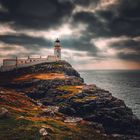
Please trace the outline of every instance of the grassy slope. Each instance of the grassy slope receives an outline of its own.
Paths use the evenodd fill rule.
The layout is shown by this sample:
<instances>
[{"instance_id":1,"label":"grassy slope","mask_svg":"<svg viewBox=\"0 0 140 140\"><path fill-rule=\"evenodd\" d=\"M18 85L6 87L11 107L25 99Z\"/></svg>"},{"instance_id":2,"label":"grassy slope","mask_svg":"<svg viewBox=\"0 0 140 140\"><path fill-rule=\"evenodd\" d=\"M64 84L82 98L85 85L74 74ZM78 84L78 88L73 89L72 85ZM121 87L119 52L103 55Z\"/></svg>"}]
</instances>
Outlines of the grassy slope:
<instances>
[{"instance_id":1,"label":"grassy slope","mask_svg":"<svg viewBox=\"0 0 140 140\"><path fill-rule=\"evenodd\" d=\"M60 140L66 139L70 139L81 140L86 138L89 139L101 140L105 140L107 139L102 136L101 136L94 131L94 129L87 125L86 122L82 122L77 125L77 124L64 123L62 120L62 115L60 114L53 118L44 118L36 117L37 114L41 112L41 108L37 106L27 97L12 90L10 91L9 89L7 90L2 89L3 92L0 97L0 106L8 109L10 113L11 118L0 119L0 139L5 140L34 140L45 139L45 138L40 136L38 132L39 129L43 126L49 127L51 131L50 132L48 137L46 138Z\"/></svg>"},{"instance_id":2,"label":"grassy slope","mask_svg":"<svg viewBox=\"0 0 140 140\"><path fill-rule=\"evenodd\" d=\"M63 120L63 114L57 114L55 115L57 116L49 118L49 117L44 118L38 117L36 116L42 112L42 108L42 107L37 106L31 99L27 97L23 94L15 91L16 90L11 89L7 89L0 87L0 99L0 108L4 107L4 108L8 109L10 113L10 118L0 119L0 140L43 140L47 139L56 140L86 140L84 139L91 140L111 140L111 138L106 137L99 134L89 125L85 122L83 121L79 123L64 123ZM64 87L59 87L59 90L69 91L69 93L68 97L77 94L82 90L82 85L81 87L73 86L62 86ZM15 75L8 74L0 75L0 84L11 82L14 78L15 80ZM42 126L49 128L49 134L46 138L39 135L39 129L43 127ZM16 78L18 78L23 75L17 75ZM64 98L68 98L66 97L61 97ZM47 108L48 107L43 107L43 108Z\"/></svg>"}]
</instances>

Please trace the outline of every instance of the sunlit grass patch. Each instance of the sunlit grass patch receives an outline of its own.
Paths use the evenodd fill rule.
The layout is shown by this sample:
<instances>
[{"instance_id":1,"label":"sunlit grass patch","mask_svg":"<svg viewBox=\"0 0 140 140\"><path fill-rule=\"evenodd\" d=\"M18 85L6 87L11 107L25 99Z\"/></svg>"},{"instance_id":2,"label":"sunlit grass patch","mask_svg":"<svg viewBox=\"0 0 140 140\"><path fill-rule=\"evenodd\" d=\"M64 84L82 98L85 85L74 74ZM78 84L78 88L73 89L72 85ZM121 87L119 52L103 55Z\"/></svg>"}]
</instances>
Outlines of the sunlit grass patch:
<instances>
[{"instance_id":1,"label":"sunlit grass patch","mask_svg":"<svg viewBox=\"0 0 140 140\"><path fill-rule=\"evenodd\" d=\"M27 81L33 79L47 80L58 79L65 79L66 77L64 73L37 73L35 74L30 74L24 75L20 77L14 79L13 81Z\"/></svg>"},{"instance_id":2,"label":"sunlit grass patch","mask_svg":"<svg viewBox=\"0 0 140 140\"><path fill-rule=\"evenodd\" d=\"M42 127L46 127L51 129L53 133L54 137L56 135L60 136L62 133L62 136L64 136L74 133L78 132L80 129L76 126L78 125L72 125L65 123L61 120L57 120L53 118L45 118L41 117L43 118L31 117L25 117L27 118L23 118L25 119L33 122L33 126L40 128Z\"/></svg>"},{"instance_id":3,"label":"sunlit grass patch","mask_svg":"<svg viewBox=\"0 0 140 140\"><path fill-rule=\"evenodd\" d=\"M19 93L14 90L6 89L2 89L3 91L0 95L0 108L4 107L4 108L8 109L8 110L10 113L11 114L18 117L21 116L32 116L39 112L40 111L40 107L33 103L33 101L28 97L27 97L23 94Z\"/></svg>"},{"instance_id":4,"label":"sunlit grass patch","mask_svg":"<svg viewBox=\"0 0 140 140\"><path fill-rule=\"evenodd\" d=\"M68 93L61 96L61 97L66 98L72 97L73 96L82 92L83 88L83 85L79 86L59 86L57 89L61 91L68 91Z\"/></svg>"},{"instance_id":5,"label":"sunlit grass patch","mask_svg":"<svg viewBox=\"0 0 140 140\"><path fill-rule=\"evenodd\" d=\"M94 100L98 97L94 96L86 96L88 97L74 99L75 102L82 102Z\"/></svg>"}]
</instances>

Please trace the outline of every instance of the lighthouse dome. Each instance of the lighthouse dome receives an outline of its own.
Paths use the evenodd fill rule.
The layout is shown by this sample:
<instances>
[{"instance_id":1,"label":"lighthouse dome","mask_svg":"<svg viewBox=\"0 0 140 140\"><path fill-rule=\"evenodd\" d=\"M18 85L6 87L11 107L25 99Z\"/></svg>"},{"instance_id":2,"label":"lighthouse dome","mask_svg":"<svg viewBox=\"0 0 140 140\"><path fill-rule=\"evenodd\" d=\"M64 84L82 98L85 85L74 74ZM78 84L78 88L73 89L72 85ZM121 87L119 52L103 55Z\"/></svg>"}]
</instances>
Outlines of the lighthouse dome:
<instances>
[{"instance_id":1,"label":"lighthouse dome","mask_svg":"<svg viewBox=\"0 0 140 140\"><path fill-rule=\"evenodd\" d=\"M57 38L55 42L58 43L60 43L60 40Z\"/></svg>"}]
</instances>

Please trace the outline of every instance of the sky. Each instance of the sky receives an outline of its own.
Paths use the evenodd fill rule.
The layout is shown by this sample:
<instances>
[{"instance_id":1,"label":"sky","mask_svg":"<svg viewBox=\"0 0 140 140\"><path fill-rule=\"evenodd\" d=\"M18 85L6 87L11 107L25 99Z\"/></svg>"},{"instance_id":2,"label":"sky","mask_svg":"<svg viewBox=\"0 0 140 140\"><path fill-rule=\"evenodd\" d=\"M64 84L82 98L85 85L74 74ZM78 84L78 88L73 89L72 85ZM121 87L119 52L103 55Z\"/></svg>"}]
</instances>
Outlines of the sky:
<instances>
[{"instance_id":1,"label":"sky","mask_svg":"<svg viewBox=\"0 0 140 140\"><path fill-rule=\"evenodd\" d=\"M62 50L62 58L70 63L77 69L140 69L140 0L0 0L0 64L2 64L2 60L6 58L25 57L29 55L37 55L46 56L53 53L53 48L55 39L58 38L61 40Z\"/></svg>"}]
</instances>

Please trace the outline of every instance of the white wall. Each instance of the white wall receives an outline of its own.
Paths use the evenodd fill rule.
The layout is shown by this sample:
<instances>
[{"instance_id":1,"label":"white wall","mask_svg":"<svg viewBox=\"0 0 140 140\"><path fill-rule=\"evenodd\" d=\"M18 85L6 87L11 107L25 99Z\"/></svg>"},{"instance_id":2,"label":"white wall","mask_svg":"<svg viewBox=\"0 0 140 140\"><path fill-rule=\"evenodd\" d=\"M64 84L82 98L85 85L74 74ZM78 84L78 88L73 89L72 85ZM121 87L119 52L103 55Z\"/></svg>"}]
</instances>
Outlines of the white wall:
<instances>
[{"instance_id":1,"label":"white wall","mask_svg":"<svg viewBox=\"0 0 140 140\"><path fill-rule=\"evenodd\" d=\"M43 63L48 62L48 63L51 62L55 62L58 60L51 59L53 60L43 59L38 60L40 61L36 61L28 63L23 64L19 64L16 66L17 65L6 66L2 66L0 69L1 73L3 71L10 71L17 68L22 68L32 66L34 65Z\"/></svg>"},{"instance_id":2,"label":"white wall","mask_svg":"<svg viewBox=\"0 0 140 140\"><path fill-rule=\"evenodd\" d=\"M14 60L4 60L3 62L3 66L12 66L16 65L16 59Z\"/></svg>"}]
</instances>

